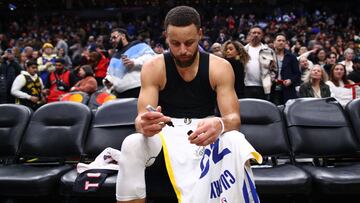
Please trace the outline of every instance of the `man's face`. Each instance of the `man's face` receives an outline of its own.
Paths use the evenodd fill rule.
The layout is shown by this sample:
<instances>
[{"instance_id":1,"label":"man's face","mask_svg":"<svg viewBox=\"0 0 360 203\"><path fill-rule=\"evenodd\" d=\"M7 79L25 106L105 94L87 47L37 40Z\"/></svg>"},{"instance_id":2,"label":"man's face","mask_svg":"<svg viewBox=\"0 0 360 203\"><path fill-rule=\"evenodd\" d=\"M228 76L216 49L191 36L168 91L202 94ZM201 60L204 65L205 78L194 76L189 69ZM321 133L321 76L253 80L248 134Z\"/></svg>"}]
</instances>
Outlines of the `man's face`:
<instances>
[{"instance_id":1,"label":"man's face","mask_svg":"<svg viewBox=\"0 0 360 203\"><path fill-rule=\"evenodd\" d=\"M110 37L110 41L113 47L113 48L117 48L119 46L119 42L121 46L119 47L122 47L122 38L126 36L125 35L116 31L117 32L112 32Z\"/></svg>"},{"instance_id":2,"label":"man's face","mask_svg":"<svg viewBox=\"0 0 360 203\"><path fill-rule=\"evenodd\" d=\"M57 71L62 71L64 66L63 65L62 63L57 63L59 62L55 63L56 72Z\"/></svg>"},{"instance_id":3,"label":"man's face","mask_svg":"<svg viewBox=\"0 0 360 203\"><path fill-rule=\"evenodd\" d=\"M27 66L27 71L30 75L34 76L32 75L36 75L34 74L36 73L38 69L37 70L37 65L32 65L28 67Z\"/></svg>"},{"instance_id":4,"label":"man's face","mask_svg":"<svg viewBox=\"0 0 360 203\"><path fill-rule=\"evenodd\" d=\"M200 39L202 35L201 29L197 29L195 25L192 24L188 26L179 27L171 25L168 26L166 32L166 39L169 46L171 52L175 60L175 63L180 67L185 68L191 66L195 60L198 50L198 44Z\"/></svg>"},{"instance_id":5,"label":"man's face","mask_svg":"<svg viewBox=\"0 0 360 203\"><path fill-rule=\"evenodd\" d=\"M275 49L280 50L284 50L285 48L286 42L286 38L284 36L280 35L278 35L275 40L274 43L274 45Z\"/></svg>"},{"instance_id":6,"label":"man's face","mask_svg":"<svg viewBox=\"0 0 360 203\"><path fill-rule=\"evenodd\" d=\"M251 29L249 33L250 34L249 39L251 44L253 45L257 45L261 42L263 35L263 33L261 29L260 28L256 28L256 27L252 29Z\"/></svg>"}]
</instances>

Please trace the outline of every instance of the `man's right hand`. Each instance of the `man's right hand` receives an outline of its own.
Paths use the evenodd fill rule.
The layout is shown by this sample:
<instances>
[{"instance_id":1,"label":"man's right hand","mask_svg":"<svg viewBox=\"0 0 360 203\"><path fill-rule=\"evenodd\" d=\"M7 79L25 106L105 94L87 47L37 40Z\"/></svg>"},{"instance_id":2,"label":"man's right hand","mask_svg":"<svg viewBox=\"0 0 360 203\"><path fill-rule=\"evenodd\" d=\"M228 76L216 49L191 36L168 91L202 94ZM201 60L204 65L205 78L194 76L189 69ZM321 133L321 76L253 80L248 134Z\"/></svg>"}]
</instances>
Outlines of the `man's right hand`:
<instances>
[{"instance_id":1,"label":"man's right hand","mask_svg":"<svg viewBox=\"0 0 360 203\"><path fill-rule=\"evenodd\" d=\"M30 100L34 103L37 103L39 100L39 98L34 96L31 96Z\"/></svg>"},{"instance_id":2,"label":"man's right hand","mask_svg":"<svg viewBox=\"0 0 360 203\"><path fill-rule=\"evenodd\" d=\"M159 133L165 125L165 123L170 122L171 120L171 118L167 116L164 116L161 112L161 108L159 107L158 106L157 111L153 112L146 112L140 115L139 118L140 118L139 122L139 126L140 126L142 130L142 134L145 136L150 137L154 135Z\"/></svg>"}]
</instances>

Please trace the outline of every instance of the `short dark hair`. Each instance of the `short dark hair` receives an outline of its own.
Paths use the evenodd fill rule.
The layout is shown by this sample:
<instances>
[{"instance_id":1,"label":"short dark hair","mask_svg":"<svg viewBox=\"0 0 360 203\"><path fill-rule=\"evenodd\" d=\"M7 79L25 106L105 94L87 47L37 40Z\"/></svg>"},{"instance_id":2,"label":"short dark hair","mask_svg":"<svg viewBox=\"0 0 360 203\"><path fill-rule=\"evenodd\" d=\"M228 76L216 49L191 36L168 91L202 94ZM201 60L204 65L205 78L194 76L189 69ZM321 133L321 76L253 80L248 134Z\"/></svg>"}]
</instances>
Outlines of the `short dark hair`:
<instances>
[{"instance_id":1,"label":"short dark hair","mask_svg":"<svg viewBox=\"0 0 360 203\"><path fill-rule=\"evenodd\" d=\"M198 28L196 29L200 29L201 23L200 16L198 12L193 8L188 6L177 6L169 11L166 16L165 18L164 25L165 31L169 25L178 26L187 26L193 24Z\"/></svg>"},{"instance_id":2,"label":"short dark hair","mask_svg":"<svg viewBox=\"0 0 360 203\"><path fill-rule=\"evenodd\" d=\"M253 25L249 30L249 32L254 29L256 28L260 29L264 34L263 28L258 25Z\"/></svg>"},{"instance_id":3,"label":"short dark hair","mask_svg":"<svg viewBox=\"0 0 360 203\"><path fill-rule=\"evenodd\" d=\"M84 70L85 74L85 78L87 76L94 76L94 73L92 67L89 65L84 65L80 67Z\"/></svg>"},{"instance_id":4,"label":"short dark hair","mask_svg":"<svg viewBox=\"0 0 360 203\"><path fill-rule=\"evenodd\" d=\"M123 28L117 27L118 28L114 28L110 31L112 32L110 33L117 32L127 35L127 30Z\"/></svg>"},{"instance_id":5,"label":"short dark hair","mask_svg":"<svg viewBox=\"0 0 360 203\"><path fill-rule=\"evenodd\" d=\"M62 58L56 58L55 61L55 63L58 63L65 64L65 60Z\"/></svg>"},{"instance_id":6,"label":"short dark hair","mask_svg":"<svg viewBox=\"0 0 360 203\"><path fill-rule=\"evenodd\" d=\"M26 64L26 68L30 68L29 67L34 65L38 66L37 62L35 60L31 59L29 60L27 60L25 64Z\"/></svg>"},{"instance_id":7,"label":"short dark hair","mask_svg":"<svg viewBox=\"0 0 360 203\"><path fill-rule=\"evenodd\" d=\"M285 33L281 32L279 34L278 32L275 36L274 41L278 36L282 36L286 39L284 40L287 40L287 37Z\"/></svg>"}]
</instances>

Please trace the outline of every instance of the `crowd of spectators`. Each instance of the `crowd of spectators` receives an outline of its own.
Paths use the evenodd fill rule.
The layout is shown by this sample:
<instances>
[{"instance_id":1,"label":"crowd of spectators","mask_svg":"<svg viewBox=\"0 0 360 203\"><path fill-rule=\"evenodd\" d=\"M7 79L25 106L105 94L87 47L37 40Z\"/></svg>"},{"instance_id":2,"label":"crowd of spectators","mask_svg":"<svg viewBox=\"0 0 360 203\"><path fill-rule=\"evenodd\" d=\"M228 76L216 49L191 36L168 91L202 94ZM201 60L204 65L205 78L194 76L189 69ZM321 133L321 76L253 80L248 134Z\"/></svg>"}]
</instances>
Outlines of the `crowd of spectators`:
<instances>
[{"instance_id":1,"label":"crowd of spectators","mask_svg":"<svg viewBox=\"0 0 360 203\"><path fill-rule=\"evenodd\" d=\"M68 71L64 92L79 90L86 90L90 88L82 88L85 84L79 81L84 78L92 83L96 80L96 89L101 89L104 85L103 81L107 74L107 70L110 60L116 54L116 46L111 46L111 32L114 28L121 27L125 29L129 42L136 40L148 44L156 54L162 54L167 48L164 31L159 16L149 14L138 18L134 17L127 21L121 18L111 19L82 18L59 14L61 15L35 15L31 17L19 17L2 22L0 32L0 52L1 56L0 77L0 103L15 103L15 97L19 98L12 88L15 78L28 68L27 63L32 66L35 60L37 64L37 72L42 81L42 94L49 96L49 90L52 86L51 81L52 73L64 73ZM319 65L322 69L315 72L330 75L330 80L335 77L334 71L339 63L343 65L346 78L340 85L345 86L349 83L359 83L360 35L360 21L359 16L347 13L318 10L304 12L275 10L273 15L263 16L250 13L245 14L237 13L236 9L229 8L230 11L204 15L202 22L203 38L200 45L201 49L225 58L237 58L226 51L237 47L228 48L229 42L237 42L233 45L242 47L250 42L249 33L251 27L256 26L263 30L262 43L275 50L274 42L278 33L282 33L286 39L284 48L297 58L302 80L295 85L299 97L299 88L304 81L309 82L312 67ZM243 75L244 65L251 59L244 52L241 57L242 65L230 59L231 64L242 68L238 74ZM63 66L64 71L58 71L57 66ZM93 93L95 83L88 93ZM243 92L238 94L238 97L244 97ZM89 79L88 76L94 76L95 80ZM338 82L333 82L334 86L339 86ZM19 99L32 99L27 96ZM53 77L53 83L59 79ZM37 104L42 98L35 100ZM315 96L323 93L316 92Z\"/></svg>"}]
</instances>

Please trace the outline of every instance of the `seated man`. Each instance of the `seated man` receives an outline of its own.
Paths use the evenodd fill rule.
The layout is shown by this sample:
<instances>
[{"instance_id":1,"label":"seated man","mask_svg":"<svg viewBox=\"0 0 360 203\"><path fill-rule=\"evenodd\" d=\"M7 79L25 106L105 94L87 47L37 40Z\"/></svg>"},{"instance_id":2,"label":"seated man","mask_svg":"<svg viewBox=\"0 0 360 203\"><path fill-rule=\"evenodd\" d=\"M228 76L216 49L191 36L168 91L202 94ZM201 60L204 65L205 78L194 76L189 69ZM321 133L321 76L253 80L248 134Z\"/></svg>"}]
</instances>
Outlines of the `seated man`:
<instances>
[{"instance_id":1,"label":"seated man","mask_svg":"<svg viewBox=\"0 0 360 203\"><path fill-rule=\"evenodd\" d=\"M261 157L238 130L240 126L239 103L234 88L234 75L231 65L223 59L214 55L198 51L198 44L202 34L199 14L195 9L185 6L179 6L170 10L165 19L166 36L170 51L157 56L144 64L141 74L141 89L138 101L138 115L135 122L138 133L128 136L122 144L121 155L118 160L119 168L116 191L117 202L145 202L146 194L144 169L153 163L155 157L163 150L168 173L179 202L188 203L217 203L221 201L234 202L259 202L252 176L249 159L255 159L261 162ZM215 117L214 112L217 103L222 117ZM158 106L153 108L147 105Z\"/></svg>"}]
</instances>

